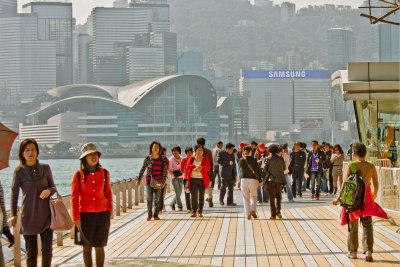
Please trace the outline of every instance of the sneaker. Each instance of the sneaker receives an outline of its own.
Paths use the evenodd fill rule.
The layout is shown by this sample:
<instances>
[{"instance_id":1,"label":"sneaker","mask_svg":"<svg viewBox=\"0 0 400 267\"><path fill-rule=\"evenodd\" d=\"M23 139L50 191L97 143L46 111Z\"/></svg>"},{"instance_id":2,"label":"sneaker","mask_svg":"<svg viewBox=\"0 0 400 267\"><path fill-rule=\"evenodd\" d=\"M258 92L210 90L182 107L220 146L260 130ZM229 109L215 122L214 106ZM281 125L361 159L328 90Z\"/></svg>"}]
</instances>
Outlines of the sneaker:
<instances>
[{"instance_id":1,"label":"sneaker","mask_svg":"<svg viewBox=\"0 0 400 267\"><path fill-rule=\"evenodd\" d=\"M353 259L357 259L357 252L348 252L347 255L348 258Z\"/></svg>"},{"instance_id":2,"label":"sneaker","mask_svg":"<svg viewBox=\"0 0 400 267\"><path fill-rule=\"evenodd\" d=\"M251 216L255 219L259 218L258 217L257 213L255 212L257 211L251 211Z\"/></svg>"},{"instance_id":3,"label":"sneaker","mask_svg":"<svg viewBox=\"0 0 400 267\"><path fill-rule=\"evenodd\" d=\"M222 205L224 205L224 201L220 201L220 205L224 206Z\"/></svg>"},{"instance_id":4,"label":"sneaker","mask_svg":"<svg viewBox=\"0 0 400 267\"><path fill-rule=\"evenodd\" d=\"M237 206L237 204L235 203L227 203L227 206Z\"/></svg>"},{"instance_id":5,"label":"sneaker","mask_svg":"<svg viewBox=\"0 0 400 267\"><path fill-rule=\"evenodd\" d=\"M247 220L251 220L252 216L253 215L247 215Z\"/></svg>"},{"instance_id":6,"label":"sneaker","mask_svg":"<svg viewBox=\"0 0 400 267\"><path fill-rule=\"evenodd\" d=\"M281 213L277 213L277 217L280 219L282 219L282 217Z\"/></svg>"},{"instance_id":7,"label":"sneaker","mask_svg":"<svg viewBox=\"0 0 400 267\"><path fill-rule=\"evenodd\" d=\"M157 216L153 218L155 219L153 220L159 220L161 219Z\"/></svg>"},{"instance_id":8,"label":"sneaker","mask_svg":"<svg viewBox=\"0 0 400 267\"><path fill-rule=\"evenodd\" d=\"M210 209L211 208L213 207L213 203L212 199L209 199L208 201Z\"/></svg>"},{"instance_id":9,"label":"sneaker","mask_svg":"<svg viewBox=\"0 0 400 267\"><path fill-rule=\"evenodd\" d=\"M151 217L147 217L146 220L149 221L151 220Z\"/></svg>"},{"instance_id":10,"label":"sneaker","mask_svg":"<svg viewBox=\"0 0 400 267\"><path fill-rule=\"evenodd\" d=\"M175 210L175 205L170 205L171 208L174 212Z\"/></svg>"},{"instance_id":11,"label":"sneaker","mask_svg":"<svg viewBox=\"0 0 400 267\"><path fill-rule=\"evenodd\" d=\"M314 199L315 197L315 195L313 194L311 194L311 199Z\"/></svg>"},{"instance_id":12,"label":"sneaker","mask_svg":"<svg viewBox=\"0 0 400 267\"><path fill-rule=\"evenodd\" d=\"M366 254L365 261L370 262L374 261L373 260L372 253L371 251L367 251Z\"/></svg>"}]
</instances>

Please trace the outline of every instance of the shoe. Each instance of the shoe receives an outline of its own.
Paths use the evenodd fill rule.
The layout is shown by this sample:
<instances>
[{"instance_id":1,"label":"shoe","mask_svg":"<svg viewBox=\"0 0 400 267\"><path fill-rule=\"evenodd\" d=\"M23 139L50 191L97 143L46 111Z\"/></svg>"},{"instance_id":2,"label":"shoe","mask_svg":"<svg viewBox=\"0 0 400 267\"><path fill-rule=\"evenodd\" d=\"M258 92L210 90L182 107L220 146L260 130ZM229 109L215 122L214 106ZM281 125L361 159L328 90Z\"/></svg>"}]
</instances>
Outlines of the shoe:
<instances>
[{"instance_id":1,"label":"shoe","mask_svg":"<svg viewBox=\"0 0 400 267\"><path fill-rule=\"evenodd\" d=\"M357 259L357 252L348 252L347 255L348 258L353 259Z\"/></svg>"},{"instance_id":2,"label":"shoe","mask_svg":"<svg viewBox=\"0 0 400 267\"><path fill-rule=\"evenodd\" d=\"M237 204L235 203L227 203L227 206L237 206Z\"/></svg>"},{"instance_id":3,"label":"shoe","mask_svg":"<svg viewBox=\"0 0 400 267\"><path fill-rule=\"evenodd\" d=\"M196 212L192 212L192 215L190 217L194 218L197 217L197 213Z\"/></svg>"},{"instance_id":4,"label":"shoe","mask_svg":"<svg viewBox=\"0 0 400 267\"><path fill-rule=\"evenodd\" d=\"M314 199L315 197L315 195L313 194L311 194L311 199Z\"/></svg>"},{"instance_id":5,"label":"shoe","mask_svg":"<svg viewBox=\"0 0 400 267\"><path fill-rule=\"evenodd\" d=\"M271 220L276 220L276 217L271 216L270 219Z\"/></svg>"},{"instance_id":6,"label":"shoe","mask_svg":"<svg viewBox=\"0 0 400 267\"><path fill-rule=\"evenodd\" d=\"M328 193L324 193L324 196L328 196L329 194Z\"/></svg>"},{"instance_id":7,"label":"shoe","mask_svg":"<svg viewBox=\"0 0 400 267\"><path fill-rule=\"evenodd\" d=\"M208 201L209 199L210 198L206 198L205 201Z\"/></svg>"},{"instance_id":8,"label":"shoe","mask_svg":"<svg viewBox=\"0 0 400 267\"><path fill-rule=\"evenodd\" d=\"M203 216L202 212L198 212L198 217L203 217Z\"/></svg>"},{"instance_id":9,"label":"shoe","mask_svg":"<svg viewBox=\"0 0 400 267\"><path fill-rule=\"evenodd\" d=\"M251 220L252 216L253 215L247 215L247 220Z\"/></svg>"},{"instance_id":10,"label":"shoe","mask_svg":"<svg viewBox=\"0 0 400 267\"><path fill-rule=\"evenodd\" d=\"M371 251L367 251L366 254L365 261L370 262L374 261L373 260L372 253Z\"/></svg>"},{"instance_id":11,"label":"shoe","mask_svg":"<svg viewBox=\"0 0 400 267\"><path fill-rule=\"evenodd\" d=\"M151 217L147 217L146 220L149 221L151 220Z\"/></svg>"},{"instance_id":12,"label":"shoe","mask_svg":"<svg viewBox=\"0 0 400 267\"><path fill-rule=\"evenodd\" d=\"M333 193L335 196L337 192L337 188L335 188Z\"/></svg>"},{"instance_id":13,"label":"shoe","mask_svg":"<svg viewBox=\"0 0 400 267\"><path fill-rule=\"evenodd\" d=\"M291 200L287 201L290 203L294 203L295 201L293 199Z\"/></svg>"},{"instance_id":14,"label":"shoe","mask_svg":"<svg viewBox=\"0 0 400 267\"><path fill-rule=\"evenodd\" d=\"M153 220L159 220L161 219L157 216L153 218L155 219Z\"/></svg>"},{"instance_id":15,"label":"shoe","mask_svg":"<svg viewBox=\"0 0 400 267\"><path fill-rule=\"evenodd\" d=\"M320 200L320 198L321 197L317 196L316 195L315 200Z\"/></svg>"},{"instance_id":16,"label":"shoe","mask_svg":"<svg viewBox=\"0 0 400 267\"><path fill-rule=\"evenodd\" d=\"M187 213L192 213L192 210L187 210Z\"/></svg>"},{"instance_id":17,"label":"shoe","mask_svg":"<svg viewBox=\"0 0 400 267\"><path fill-rule=\"evenodd\" d=\"M251 211L251 216L255 219L259 218L258 217L257 213L255 212L257 211Z\"/></svg>"},{"instance_id":18,"label":"shoe","mask_svg":"<svg viewBox=\"0 0 400 267\"><path fill-rule=\"evenodd\" d=\"M183 208L182 207L178 207L178 211L183 211Z\"/></svg>"},{"instance_id":19,"label":"shoe","mask_svg":"<svg viewBox=\"0 0 400 267\"><path fill-rule=\"evenodd\" d=\"M282 219L282 217L281 213L277 213L277 217L280 219Z\"/></svg>"},{"instance_id":20,"label":"shoe","mask_svg":"<svg viewBox=\"0 0 400 267\"><path fill-rule=\"evenodd\" d=\"M220 205L224 206L222 205L224 205L224 201L220 201Z\"/></svg>"},{"instance_id":21,"label":"shoe","mask_svg":"<svg viewBox=\"0 0 400 267\"><path fill-rule=\"evenodd\" d=\"M213 207L213 203L212 199L209 199L208 201L210 209L211 208Z\"/></svg>"},{"instance_id":22,"label":"shoe","mask_svg":"<svg viewBox=\"0 0 400 267\"><path fill-rule=\"evenodd\" d=\"M301 194L300 192L299 197L302 198L302 193Z\"/></svg>"},{"instance_id":23,"label":"shoe","mask_svg":"<svg viewBox=\"0 0 400 267\"><path fill-rule=\"evenodd\" d=\"M171 208L174 212L175 210L175 205L170 205Z\"/></svg>"}]
</instances>

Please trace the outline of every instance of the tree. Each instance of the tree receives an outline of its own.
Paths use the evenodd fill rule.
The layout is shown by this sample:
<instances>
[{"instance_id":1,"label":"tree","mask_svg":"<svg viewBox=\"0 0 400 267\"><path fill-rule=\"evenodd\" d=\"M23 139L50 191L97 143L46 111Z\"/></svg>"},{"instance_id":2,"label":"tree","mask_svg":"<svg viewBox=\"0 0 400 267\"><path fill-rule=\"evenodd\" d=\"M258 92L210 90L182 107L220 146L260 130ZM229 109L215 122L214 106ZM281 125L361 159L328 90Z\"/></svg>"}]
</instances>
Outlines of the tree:
<instances>
[{"instance_id":1,"label":"tree","mask_svg":"<svg viewBox=\"0 0 400 267\"><path fill-rule=\"evenodd\" d=\"M72 144L68 142L62 141L57 144L56 144L52 147L52 151L56 153L69 153L69 150L72 146Z\"/></svg>"}]
</instances>

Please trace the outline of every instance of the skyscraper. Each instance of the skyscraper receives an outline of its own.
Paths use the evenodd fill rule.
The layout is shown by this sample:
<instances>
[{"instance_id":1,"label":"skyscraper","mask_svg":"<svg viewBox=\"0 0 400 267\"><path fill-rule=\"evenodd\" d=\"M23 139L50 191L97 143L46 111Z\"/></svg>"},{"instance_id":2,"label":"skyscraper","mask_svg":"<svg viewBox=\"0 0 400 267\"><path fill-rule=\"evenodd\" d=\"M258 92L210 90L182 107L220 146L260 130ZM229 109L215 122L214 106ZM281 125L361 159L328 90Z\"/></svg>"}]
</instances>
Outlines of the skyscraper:
<instances>
[{"instance_id":1,"label":"skyscraper","mask_svg":"<svg viewBox=\"0 0 400 267\"><path fill-rule=\"evenodd\" d=\"M328 30L328 69L332 72L339 70L347 69L347 63L354 59L355 55L355 39L353 35L353 31L349 28L332 28Z\"/></svg>"},{"instance_id":2,"label":"skyscraper","mask_svg":"<svg viewBox=\"0 0 400 267\"><path fill-rule=\"evenodd\" d=\"M295 22L296 20L296 8L294 3L287 2L283 2L281 5L281 21L284 23Z\"/></svg>"},{"instance_id":3,"label":"skyscraper","mask_svg":"<svg viewBox=\"0 0 400 267\"><path fill-rule=\"evenodd\" d=\"M19 14L13 17L0 18L0 86L14 90L20 96L22 101L31 101L37 95L45 92L56 85L56 43L51 40L42 40L38 39L39 34L38 25L38 18L37 14Z\"/></svg>"},{"instance_id":4,"label":"skyscraper","mask_svg":"<svg viewBox=\"0 0 400 267\"><path fill-rule=\"evenodd\" d=\"M17 0L1 0L0 3L0 18L4 17L15 16L16 16L17 12Z\"/></svg>"},{"instance_id":5,"label":"skyscraper","mask_svg":"<svg viewBox=\"0 0 400 267\"><path fill-rule=\"evenodd\" d=\"M25 13L37 14L38 18L37 25L38 23L38 38L41 40L49 40L56 43L56 69L57 77L56 76L57 86L67 85L73 83L73 70L72 37L74 25L75 23L72 17L72 3L48 2L32 2L22 6Z\"/></svg>"}]
</instances>

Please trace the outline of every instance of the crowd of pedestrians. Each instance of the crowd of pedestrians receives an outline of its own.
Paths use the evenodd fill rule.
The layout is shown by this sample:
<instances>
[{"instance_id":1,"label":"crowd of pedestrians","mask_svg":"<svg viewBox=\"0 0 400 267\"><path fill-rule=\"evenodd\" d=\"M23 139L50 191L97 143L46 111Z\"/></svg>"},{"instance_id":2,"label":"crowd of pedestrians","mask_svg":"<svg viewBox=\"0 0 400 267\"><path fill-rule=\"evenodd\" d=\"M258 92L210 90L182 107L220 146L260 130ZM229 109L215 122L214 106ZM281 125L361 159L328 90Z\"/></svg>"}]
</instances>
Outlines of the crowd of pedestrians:
<instances>
[{"instance_id":1,"label":"crowd of pedestrians","mask_svg":"<svg viewBox=\"0 0 400 267\"><path fill-rule=\"evenodd\" d=\"M210 209L214 207L213 190L218 190L219 205L231 207L238 206L234 199L234 190L236 186L241 190L245 216L248 220L257 219L257 203L270 203L270 220L281 219L282 194L287 194L288 203L296 202L308 188L312 200L319 201L322 195L334 195L333 204L338 204L343 188L343 162L347 159L340 144L319 143L315 140L311 142L311 149L307 151L307 143L295 142L292 148L285 144L269 144L252 142L248 144L241 142L237 149L234 144L218 141L212 150L205 147L206 139L199 137L194 147L186 147L182 156L182 147L172 146L170 159L167 155L167 150L160 142L154 141L149 145L149 154L145 157L136 182L138 186L142 178L146 180L147 204L147 221L160 220L159 214L166 211L164 203L166 185L170 182L176 193L168 206L174 211L184 212L184 205L192 218L203 217L204 206L207 202ZM113 204L109 172L100 165L101 153L92 142L81 147L80 168L72 175L71 190L71 217L75 227L75 243L82 246L85 266L93 266L92 251L94 247L96 262L96 266L103 266L105 258L104 247L107 245ZM38 162L39 147L35 139L26 139L21 142L18 155L20 163L14 172L11 194L11 223L14 227L17 222L17 209L20 188L23 194L21 209L21 232L25 240L27 259L27 266L37 266L38 246L37 238L39 234L42 242L42 266L51 266L53 231L50 227L51 216L49 205L50 196L57 192L50 166ZM350 220L346 220L342 210L341 217L341 224L349 223L348 250L348 258L356 258L358 246L358 218L363 226L363 246L367 261L372 261L373 239L371 216L388 217L382 208L374 202L378 187L377 175L374 165L365 161L366 149L363 144L355 143L352 147L351 155L366 185L365 210L350 213ZM3 232L12 244L13 238L3 217ZM0 185L0 203L4 214L4 194ZM3 254L0 250L0 266L4 266ZM372 182L374 191L370 191ZM346 178L351 173L348 169Z\"/></svg>"}]
</instances>

